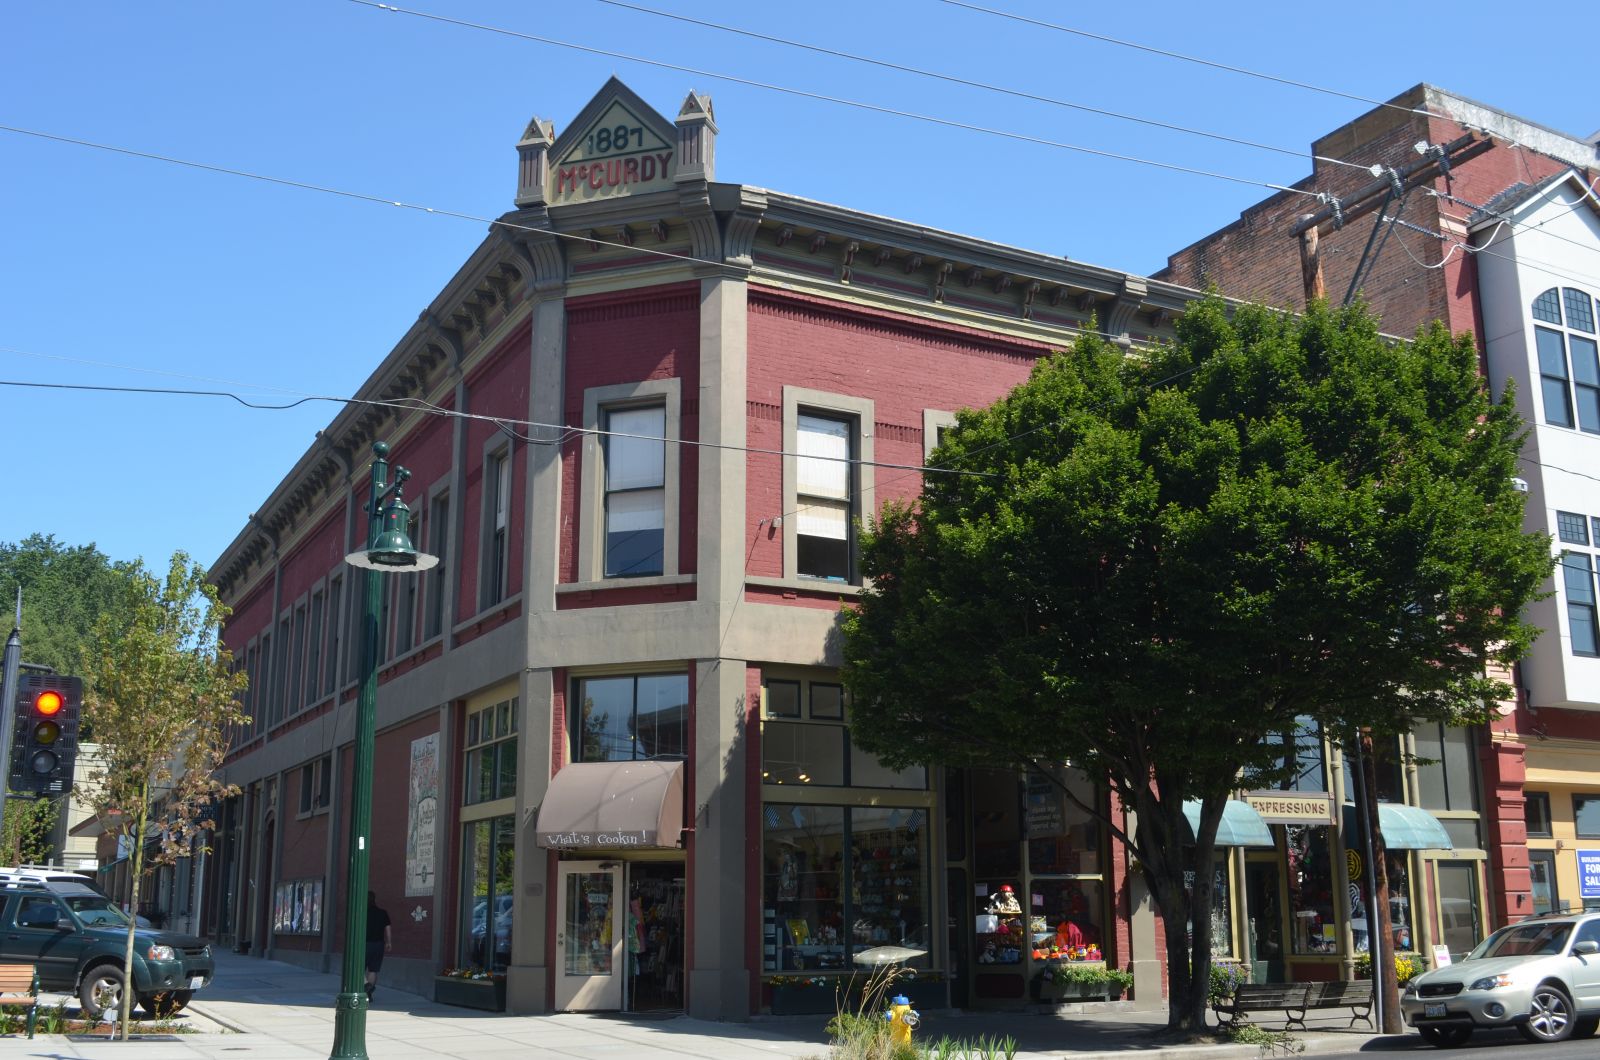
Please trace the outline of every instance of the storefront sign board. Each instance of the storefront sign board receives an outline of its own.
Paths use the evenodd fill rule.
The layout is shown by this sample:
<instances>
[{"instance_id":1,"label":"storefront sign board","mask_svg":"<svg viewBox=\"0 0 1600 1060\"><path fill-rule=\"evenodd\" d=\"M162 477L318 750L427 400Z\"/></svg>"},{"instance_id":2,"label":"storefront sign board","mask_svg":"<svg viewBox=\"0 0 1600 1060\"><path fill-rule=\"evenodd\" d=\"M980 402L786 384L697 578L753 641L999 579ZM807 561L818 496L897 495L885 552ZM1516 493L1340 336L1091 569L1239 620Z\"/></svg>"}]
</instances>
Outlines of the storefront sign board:
<instances>
[{"instance_id":1,"label":"storefront sign board","mask_svg":"<svg viewBox=\"0 0 1600 1060\"><path fill-rule=\"evenodd\" d=\"M1580 888L1580 898L1600 898L1600 850L1576 850Z\"/></svg>"},{"instance_id":2,"label":"storefront sign board","mask_svg":"<svg viewBox=\"0 0 1600 1060\"><path fill-rule=\"evenodd\" d=\"M1327 825L1333 822L1333 803L1330 796L1279 792L1256 792L1244 794L1243 800L1254 809L1264 822L1271 824L1300 824Z\"/></svg>"}]
</instances>

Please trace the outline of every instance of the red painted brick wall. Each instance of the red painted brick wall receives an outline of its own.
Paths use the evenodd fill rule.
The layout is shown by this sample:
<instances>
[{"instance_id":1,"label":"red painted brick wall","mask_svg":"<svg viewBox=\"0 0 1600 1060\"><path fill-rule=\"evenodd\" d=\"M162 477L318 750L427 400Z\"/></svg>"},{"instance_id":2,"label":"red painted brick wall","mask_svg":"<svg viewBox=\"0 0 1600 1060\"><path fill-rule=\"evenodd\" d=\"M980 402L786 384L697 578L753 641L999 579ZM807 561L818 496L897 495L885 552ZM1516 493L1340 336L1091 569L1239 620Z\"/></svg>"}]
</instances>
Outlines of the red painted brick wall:
<instances>
[{"instance_id":1,"label":"red painted brick wall","mask_svg":"<svg viewBox=\"0 0 1600 1060\"><path fill-rule=\"evenodd\" d=\"M915 465L923 463L922 415L925 409L952 411L989 404L1026 379L1034 363L1049 347L816 298L752 286L749 299L748 338L748 445L755 449L783 449L782 403L784 385L873 400L876 422L873 428L876 461ZM780 577L783 571L782 534L756 530L754 523L783 513L782 457L752 453L748 462L747 514L754 545L746 570L753 576ZM887 499L911 497L920 490L920 476L914 472L877 468L875 495L862 499L865 512L876 512Z\"/></svg>"},{"instance_id":2,"label":"red painted brick wall","mask_svg":"<svg viewBox=\"0 0 1600 1060\"><path fill-rule=\"evenodd\" d=\"M680 437L691 441L699 439L699 285L680 283L570 299L566 303L566 391L563 404L566 424L583 424L585 389L670 378L680 379ZM577 536L598 513L580 512L582 438L573 438L562 449L562 531L558 559L558 577L561 582L579 581ZM679 572L692 573L697 569L698 449L693 445L667 449L667 460L679 460Z\"/></svg>"},{"instance_id":3,"label":"red painted brick wall","mask_svg":"<svg viewBox=\"0 0 1600 1060\"><path fill-rule=\"evenodd\" d=\"M393 922L394 956L426 957L431 954L433 917L438 914L437 903L441 893L436 880L435 895L405 897L406 842L408 823L411 742L438 731L438 715L429 713L379 735L374 748L373 801L375 820L385 820L387 825L373 828L369 873L369 889L376 892L379 905L388 912ZM454 849L457 837L441 831L435 840ZM410 914L419 906L429 914L419 922Z\"/></svg>"},{"instance_id":4,"label":"red painted brick wall","mask_svg":"<svg viewBox=\"0 0 1600 1060\"><path fill-rule=\"evenodd\" d=\"M475 415L505 418L513 422L510 428L524 439L532 434L524 424L528 417L531 368L531 319L517 328L466 380L467 412ZM468 420L463 461L465 472L465 497L452 500L452 504L464 504L464 526L456 550L459 585L456 606L456 621L464 621L479 611L481 571L480 557L485 519L484 448L492 436L503 432L489 420ZM508 596L520 591L524 558L524 509L526 498L527 443L512 439L512 492L508 529Z\"/></svg>"},{"instance_id":5,"label":"red painted brick wall","mask_svg":"<svg viewBox=\"0 0 1600 1060\"><path fill-rule=\"evenodd\" d=\"M290 609L299 598L308 594L314 583L336 570L344 566L344 557L348 550L345 546L344 533L345 514L342 506L336 506L308 533L301 537L280 562L281 604Z\"/></svg>"}]
</instances>

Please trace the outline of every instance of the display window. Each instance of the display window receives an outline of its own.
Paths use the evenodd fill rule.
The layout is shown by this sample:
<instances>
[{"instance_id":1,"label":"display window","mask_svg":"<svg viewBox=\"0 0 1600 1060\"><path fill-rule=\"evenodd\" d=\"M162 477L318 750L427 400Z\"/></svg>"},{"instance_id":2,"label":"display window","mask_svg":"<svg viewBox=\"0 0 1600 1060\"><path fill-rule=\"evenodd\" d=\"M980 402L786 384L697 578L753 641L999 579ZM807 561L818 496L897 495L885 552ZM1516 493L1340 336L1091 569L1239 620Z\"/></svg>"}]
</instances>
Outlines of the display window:
<instances>
[{"instance_id":1,"label":"display window","mask_svg":"<svg viewBox=\"0 0 1600 1060\"><path fill-rule=\"evenodd\" d=\"M927 769L920 765L897 771L882 764L876 756L852 744L846 717L847 702L842 687L835 683L768 676L763 686L762 783L861 787L906 790L927 790Z\"/></svg>"},{"instance_id":2,"label":"display window","mask_svg":"<svg viewBox=\"0 0 1600 1060\"><path fill-rule=\"evenodd\" d=\"M1060 768L1050 774L1034 773L1022 778L1007 772L973 771L965 776L972 831L973 911L972 959L981 971L1036 971L1052 962L1105 960L1107 895L1102 874L1104 837L1101 823L1090 811L1102 798L1094 784L1076 770ZM980 996L1007 996L1007 992L985 979L979 990Z\"/></svg>"},{"instance_id":3,"label":"display window","mask_svg":"<svg viewBox=\"0 0 1600 1060\"><path fill-rule=\"evenodd\" d=\"M1285 827L1287 875L1291 946L1294 955L1331 955L1339 950L1337 925L1335 919L1330 827L1290 825Z\"/></svg>"},{"instance_id":4,"label":"display window","mask_svg":"<svg viewBox=\"0 0 1600 1060\"><path fill-rule=\"evenodd\" d=\"M459 945L459 962L462 966L502 972L510 964L513 924L513 874L515 830L513 814L473 821L464 826L462 895L463 907Z\"/></svg>"},{"instance_id":5,"label":"display window","mask_svg":"<svg viewBox=\"0 0 1600 1060\"><path fill-rule=\"evenodd\" d=\"M912 968L927 968L931 943L928 892L926 811L920 808L827 806L769 803L763 809L763 850L764 970L771 972L808 970L847 971L857 968L855 956L876 947L897 946L922 952L901 962Z\"/></svg>"},{"instance_id":6,"label":"display window","mask_svg":"<svg viewBox=\"0 0 1600 1060\"><path fill-rule=\"evenodd\" d=\"M1231 906L1231 882L1226 854L1218 854L1212 862L1212 893L1210 914L1199 918L1210 932L1211 950L1213 957L1233 957L1233 940ZM1192 908L1192 893L1196 874L1193 868L1185 870L1185 888L1190 892L1191 904L1191 920L1189 924L1189 938L1193 937L1195 915L1200 912Z\"/></svg>"}]
</instances>

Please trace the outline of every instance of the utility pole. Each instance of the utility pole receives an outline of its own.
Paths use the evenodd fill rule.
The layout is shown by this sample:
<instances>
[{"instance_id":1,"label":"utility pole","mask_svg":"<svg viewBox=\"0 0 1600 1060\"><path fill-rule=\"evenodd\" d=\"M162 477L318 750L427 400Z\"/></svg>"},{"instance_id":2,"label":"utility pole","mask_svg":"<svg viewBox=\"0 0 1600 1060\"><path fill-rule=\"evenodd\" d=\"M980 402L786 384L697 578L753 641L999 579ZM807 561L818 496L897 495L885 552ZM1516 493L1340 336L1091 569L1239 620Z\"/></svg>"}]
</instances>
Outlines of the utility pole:
<instances>
[{"instance_id":1,"label":"utility pole","mask_svg":"<svg viewBox=\"0 0 1600 1060\"><path fill-rule=\"evenodd\" d=\"M16 594L15 617L14 625L5 645L3 659L3 686L0 690L0 748L4 748L4 773L0 775L0 822L4 822L4 817L8 783L14 752L14 719L21 660L21 640L20 627L22 616L22 592L19 584Z\"/></svg>"}]
</instances>

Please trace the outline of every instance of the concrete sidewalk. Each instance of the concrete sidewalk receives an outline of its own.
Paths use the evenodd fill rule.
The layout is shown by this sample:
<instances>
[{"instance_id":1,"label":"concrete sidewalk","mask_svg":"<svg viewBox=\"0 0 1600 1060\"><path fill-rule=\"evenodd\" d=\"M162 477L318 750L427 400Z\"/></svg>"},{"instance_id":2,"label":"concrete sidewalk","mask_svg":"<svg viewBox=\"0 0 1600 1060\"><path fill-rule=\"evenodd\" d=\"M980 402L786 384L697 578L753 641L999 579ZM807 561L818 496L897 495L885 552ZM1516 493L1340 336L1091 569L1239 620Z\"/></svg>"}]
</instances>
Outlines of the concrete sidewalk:
<instances>
[{"instance_id":1,"label":"concrete sidewalk","mask_svg":"<svg viewBox=\"0 0 1600 1060\"><path fill-rule=\"evenodd\" d=\"M706 1022L681 1016L663 1018L578 1014L506 1016L439 1005L424 997L381 986L368 1016L367 1045L372 1060L419 1057L483 1060L541 1058L585 1060L647 1056L724 1060L825 1058L827 1049L822 1017L767 1019L742 1024ZM176 1021L198 1032L127 1043L77 1036L41 1036L31 1043L19 1036L0 1038L0 1056L51 1058L161 1057L176 1060L303 1060L327 1057L333 1041L333 1001L339 986L337 975L316 973L283 963L218 953L216 979ZM1139 1055L1140 1060L1261 1060L1262 1051L1251 1045L1158 1046L1150 1037L1161 1023L1158 1015L1124 1010L1093 1017L1027 1013L927 1013L918 1040L1012 1036L1020 1045L1017 1060ZM1421 1044L1414 1035L1389 1039L1339 1028L1346 1018L1338 1014L1330 1020L1312 1021L1310 1032L1298 1036L1307 1055L1410 1048Z\"/></svg>"}]
</instances>

